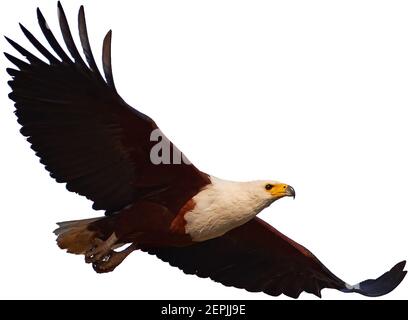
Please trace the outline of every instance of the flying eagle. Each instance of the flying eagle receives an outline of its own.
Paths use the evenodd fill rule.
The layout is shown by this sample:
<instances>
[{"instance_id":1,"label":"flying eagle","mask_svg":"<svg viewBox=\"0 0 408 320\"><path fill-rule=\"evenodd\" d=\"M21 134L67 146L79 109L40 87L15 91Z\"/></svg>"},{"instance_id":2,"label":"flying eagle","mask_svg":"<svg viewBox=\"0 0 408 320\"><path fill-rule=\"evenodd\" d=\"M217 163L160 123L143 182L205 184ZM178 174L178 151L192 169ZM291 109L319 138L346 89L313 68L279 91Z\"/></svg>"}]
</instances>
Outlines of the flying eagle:
<instances>
[{"instance_id":1,"label":"flying eagle","mask_svg":"<svg viewBox=\"0 0 408 320\"><path fill-rule=\"evenodd\" d=\"M65 183L68 190L84 196L93 202L93 210L105 210L105 216L97 218L59 223L56 231L58 246L74 254L82 254L98 273L113 271L132 251L139 250L149 253L189 274L211 279L226 285L276 296L283 294L296 299L303 291L320 296L322 288L331 288L346 292L355 292L371 297L384 295L396 288L406 275L404 260L375 280L367 280L355 285L349 285L331 272L308 250L287 237L256 216L275 201L284 197L295 197L295 190L287 184L271 181L234 182L223 180L201 172L166 138L152 119L128 105L120 96L115 88L111 65L111 30L107 34L103 43L103 76L98 69L90 46L83 6L78 13L79 35L85 61L75 44L62 6L58 2L58 16L63 38L68 52L59 44L39 9L37 13L39 25L54 54L42 45L39 40L21 24L22 32L48 63L37 57L11 39L6 38L11 45L28 60L23 61L5 52L5 56L18 68L8 68L12 92L8 95L15 103L16 113L23 134L56 182ZM171 151L170 155L160 154L158 159L151 155L158 143L167 143ZM129 246L118 252L123 245Z\"/></svg>"}]
</instances>

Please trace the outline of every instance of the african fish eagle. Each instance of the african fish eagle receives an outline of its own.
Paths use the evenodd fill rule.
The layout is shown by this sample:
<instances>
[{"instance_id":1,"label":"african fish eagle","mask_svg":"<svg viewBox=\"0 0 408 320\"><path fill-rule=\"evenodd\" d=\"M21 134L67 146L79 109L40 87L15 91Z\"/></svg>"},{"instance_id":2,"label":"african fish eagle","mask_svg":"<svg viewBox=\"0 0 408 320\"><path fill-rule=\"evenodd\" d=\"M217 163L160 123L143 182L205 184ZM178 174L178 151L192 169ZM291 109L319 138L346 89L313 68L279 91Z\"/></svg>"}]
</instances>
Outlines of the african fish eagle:
<instances>
[{"instance_id":1,"label":"african fish eagle","mask_svg":"<svg viewBox=\"0 0 408 320\"><path fill-rule=\"evenodd\" d=\"M282 294L296 298L304 291L320 297L322 288L331 288L346 292L356 292L366 296L380 296L388 293L398 286L406 274L404 260L376 280L367 280L355 285L349 285L333 274L308 250L290 239L256 216L262 210L283 197L295 197L295 190L289 185L273 181L234 182L216 178L202 172L187 161L173 163L177 157L172 155L169 162L152 161L151 152L157 142L151 139L152 133L157 131L173 150L179 151L161 132L153 120L130 106L122 99L115 88L111 65L111 30L103 41L103 76L98 69L90 46L83 7L81 6L78 19L80 40L85 61L75 45L62 5L58 3L59 24L68 53L59 44L39 9L37 13L39 25L54 53L49 52L22 24L21 29L31 43L48 62L43 61L12 40L6 39L27 61L21 60L5 52L5 56L18 68L8 68L12 91L9 96L15 103L16 112L21 131L56 182L66 183L67 189L92 200L94 210L104 210L106 215L97 218L59 223L56 232L58 246L74 254L82 254L98 274L113 271L132 251L139 250L152 254L189 274L210 278L225 285L276 296ZM130 244L125 250L117 251L124 244Z\"/></svg>"}]
</instances>

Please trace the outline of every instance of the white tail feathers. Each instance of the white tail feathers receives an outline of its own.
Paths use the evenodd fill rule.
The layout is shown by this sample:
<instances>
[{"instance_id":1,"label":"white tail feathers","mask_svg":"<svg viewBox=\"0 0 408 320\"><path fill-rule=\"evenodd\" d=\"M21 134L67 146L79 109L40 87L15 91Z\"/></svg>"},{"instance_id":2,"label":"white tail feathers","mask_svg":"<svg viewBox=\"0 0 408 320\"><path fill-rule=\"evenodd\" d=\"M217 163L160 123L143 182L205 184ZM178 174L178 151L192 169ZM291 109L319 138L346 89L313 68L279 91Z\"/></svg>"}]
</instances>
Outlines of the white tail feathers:
<instances>
[{"instance_id":1,"label":"white tail feathers","mask_svg":"<svg viewBox=\"0 0 408 320\"><path fill-rule=\"evenodd\" d=\"M93 245L93 241L97 235L96 232L88 229L88 225L103 218L94 218L92 219L88 219L72 221L69 221L57 223L59 227L53 232L58 236L57 239L58 246L62 249L67 249L67 252L75 254L84 254L91 249Z\"/></svg>"}]
</instances>

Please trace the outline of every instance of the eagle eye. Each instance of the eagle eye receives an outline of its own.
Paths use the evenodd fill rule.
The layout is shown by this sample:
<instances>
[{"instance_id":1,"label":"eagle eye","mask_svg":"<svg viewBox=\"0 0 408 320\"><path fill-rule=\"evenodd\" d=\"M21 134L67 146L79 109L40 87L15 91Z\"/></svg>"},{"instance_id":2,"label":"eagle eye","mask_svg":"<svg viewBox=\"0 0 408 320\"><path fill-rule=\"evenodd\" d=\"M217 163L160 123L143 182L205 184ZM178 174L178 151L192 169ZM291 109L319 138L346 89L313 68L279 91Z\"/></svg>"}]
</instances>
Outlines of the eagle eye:
<instances>
[{"instance_id":1,"label":"eagle eye","mask_svg":"<svg viewBox=\"0 0 408 320\"><path fill-rule=\"evenodd\" d=\"M273 185L269 184L268 183L265 187L266 190L271 190L273 187Z\"/></svg>"}]
</instances>

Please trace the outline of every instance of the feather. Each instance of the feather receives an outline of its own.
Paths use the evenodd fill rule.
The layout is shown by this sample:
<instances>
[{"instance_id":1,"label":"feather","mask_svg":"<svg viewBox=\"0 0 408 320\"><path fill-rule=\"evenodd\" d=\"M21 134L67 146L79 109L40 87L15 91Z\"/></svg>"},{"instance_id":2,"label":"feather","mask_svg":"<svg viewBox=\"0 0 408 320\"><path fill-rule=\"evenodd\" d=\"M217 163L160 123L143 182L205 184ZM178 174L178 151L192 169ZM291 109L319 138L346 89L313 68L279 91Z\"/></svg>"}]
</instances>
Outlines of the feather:
<instances>
[{"instance_id":1,"label":"feather","mask_svg":"<svg viewBox=\"0 0 408 320\"><path fill-rule=\"evenodd\" d=\"M21 70L24 69L29 69L30 67L30 65L23 61L7 53L4 53L4 54L9 61L11 62Z\"/></svg>"},{"instance_id":2,"label":"feather","mask_svg":"<svg viewBox=\"0 0 408 320\"><path fill-rule=\"evenodd\" d=\"M65 52L59 44L49 27L46 21L39 8L37 8L37 15L39 24L42 31L47 40L57 55L61 58L63 62L70 64L72 64L72 61Z\"/></svg>"},{"instance_id":3,"label":"feather","mask_svg":"<svg viewBox=\"0 0 408 320\"><path fill-rule=\"evenodd\" d=\"M104 81L102 76L98 68L93 55L89 41L85 17L84 8L85 7L81 6L79 12L78 18L79 32L81 44L86 58L90 68L97 76L100 80Z\"/></svg>"},{"instance_id":4,"label":"feather","mask_svg":"<svg viewBox=\"0 0 408 320\"><path fill-rule=\"evenodd\" d=\"M112 31L110 30L105 37L103 43L103 67L107 83L112 89L116 91L113 78L111 60L111 49Z\"/></svg>"},{"instance_id":5,"label":"feather","mask_svg":"<svg viewBox=\"0 0 408 320\"><path fill-rule=\"evenodd\" d=\"M25 57L26 57L28 61L32 64L44 64L44 62L35 56L18 44L9 38L5 36L5 39L20 53Z\"/></svg>"},{"instance_id":6,"label":"feather","mask_svg":"<svg viewBox=\"0 0 408 320\"><path fill-rule=\"evenodd\" d=\"M73 39L69 26L65 13L61 4L59 0L58 3L58 16L61 30L65 43L75 62L79 64L84 70L87 70L87 67L85 63L80 55L76 46Z\"/></svg>"},{"instance_id":7,"label":"feather","mask_svg":"<svg viewBox=\"0 0 408 320\"><path fill-rule=\"evenodd\" d=\"M33 45L44 57L48 59L51 64L56 64L61 62L51 54L35 37L20 23L21 24L19 24L22 31L27 38Z\"/></svg>"}]
</instances>

